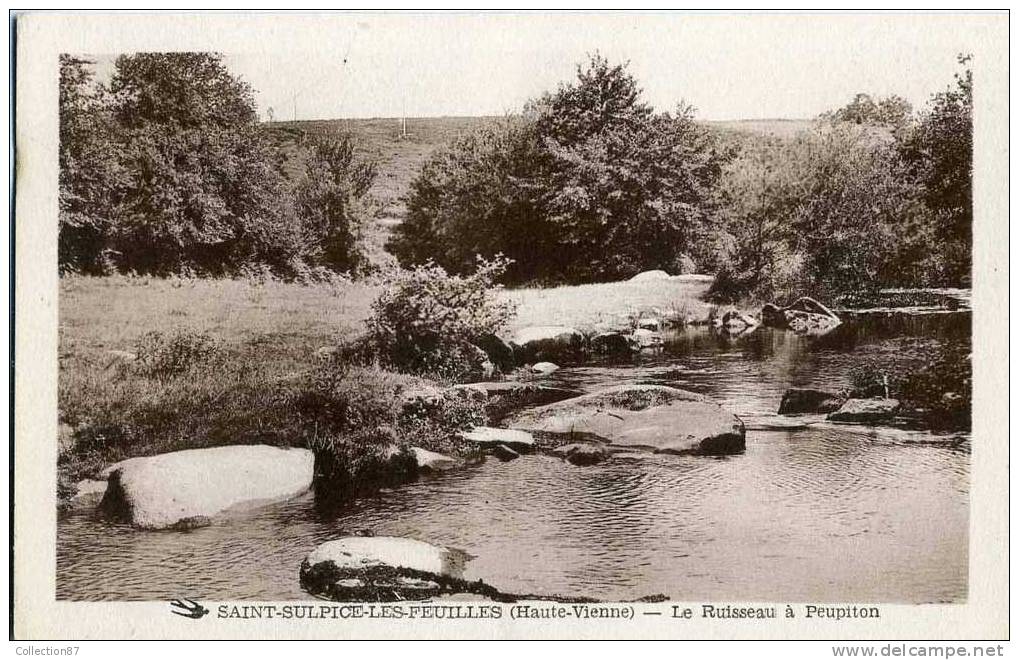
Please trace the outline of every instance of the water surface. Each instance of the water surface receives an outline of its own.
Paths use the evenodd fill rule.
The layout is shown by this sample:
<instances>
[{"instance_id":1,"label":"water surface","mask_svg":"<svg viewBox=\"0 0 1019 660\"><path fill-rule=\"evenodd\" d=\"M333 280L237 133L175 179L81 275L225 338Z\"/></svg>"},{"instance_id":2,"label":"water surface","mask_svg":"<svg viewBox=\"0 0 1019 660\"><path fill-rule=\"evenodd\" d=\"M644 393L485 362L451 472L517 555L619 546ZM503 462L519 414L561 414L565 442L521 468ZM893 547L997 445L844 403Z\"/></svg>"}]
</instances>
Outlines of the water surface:
<instances>
[{"instance_id":1,"label":"water surface","mask_svg":"<svg viewBox=\"0 0 1019 660\"><path fill-rule=\"evenodd\" d=\"M619 601L660 593L678 600L949 602L964 600L967 594L969 439L924 431L818 424L799 430L770 430L782 393L790 387L838 388L848 384L849 370L864 355L900 350L902 339L968 342L969 314L872 315L855 319L824 338L811 339L761 328L746 338L729 338L703 328L677 333L662 351L623 363L606 362L559 370L553 380L586 390L626 382L661 382L708 394L748 422L746 453L722 458L621 454L597 466L575 467L550 456L530 455L505 463L494 460L358 500L341 511L323 511L309 495L188 532L148 532L101 520L89 512L65 513L58 522L57 591L60 599L163 600L183 595L198 599L307 599L298 584L299 563L317 544L341 535L370 529L377 535L406 536L462 549L473 555L466 578L480 578L506 592L579 595Z\"/></svg>"}]
</instances>

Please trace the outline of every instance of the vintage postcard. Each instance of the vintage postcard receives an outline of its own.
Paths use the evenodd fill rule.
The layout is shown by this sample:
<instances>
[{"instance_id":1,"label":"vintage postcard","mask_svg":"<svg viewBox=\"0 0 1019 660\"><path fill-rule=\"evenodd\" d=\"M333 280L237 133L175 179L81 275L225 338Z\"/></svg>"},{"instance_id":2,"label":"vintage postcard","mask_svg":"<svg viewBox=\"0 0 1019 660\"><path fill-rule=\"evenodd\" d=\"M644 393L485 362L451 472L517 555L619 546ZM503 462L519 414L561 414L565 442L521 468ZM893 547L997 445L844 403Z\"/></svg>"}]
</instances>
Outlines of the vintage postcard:
<instances>
[{"instance_id":1,"label":"vintage postcard","mask_svg":"<svg viewBox=\"0 0 1019 660\"><path fill-rule=\"evenodd\" d=\"M28 13L16 15L16 243L13 637L20 640L313 638L999 640L1008 639L1008 13L684 13Z\"/></svg>"}]
</instances>

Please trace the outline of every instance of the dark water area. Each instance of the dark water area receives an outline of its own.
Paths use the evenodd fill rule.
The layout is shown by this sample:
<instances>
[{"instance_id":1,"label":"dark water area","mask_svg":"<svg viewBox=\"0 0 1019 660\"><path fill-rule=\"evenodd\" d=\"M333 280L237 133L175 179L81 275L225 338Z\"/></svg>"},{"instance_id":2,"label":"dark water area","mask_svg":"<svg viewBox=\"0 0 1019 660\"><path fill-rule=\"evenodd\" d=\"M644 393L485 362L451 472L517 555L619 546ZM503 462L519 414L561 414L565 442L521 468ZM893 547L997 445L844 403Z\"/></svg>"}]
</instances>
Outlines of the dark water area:
<instances>
[{"instance_id":1,"label":"dark water area","mask_svg":"<svg viewBox=\"0 0 1019 660\"><path fill-rule=\"evenodd\" d=\"M325 511L308 495L187 532L147 532L99 519L90 510L63 514L58 522L57 596L75 600L163 600L184 595L198 599L308 599L297 583L301 561L318 543L366 529L380 535L405 536L464 550L471 555L466 578L481 579L505 592L576 595L624 601L660 593L677 600L919 602L957 602L967 598L970 444L967 435L899 428L838 425L808 416L806 428L780 428L791 419L775 415L783 392L790 387L847 388L852 366L909 348L920 353L936 343L969 344L970 314L946 314L860 314L824 337L810 338L762 328L745 337L732 338L702 327L671 334L665 348L622 363L605 361L561 369L551 381L587 390L629 382L662 382L706 394L743 418L748 427L746 453L720 458L624 453L596 466L576 467L550 456L532 454L504 464L496 459L362 498L339 511Z\"/></svg>"}]
</instances>

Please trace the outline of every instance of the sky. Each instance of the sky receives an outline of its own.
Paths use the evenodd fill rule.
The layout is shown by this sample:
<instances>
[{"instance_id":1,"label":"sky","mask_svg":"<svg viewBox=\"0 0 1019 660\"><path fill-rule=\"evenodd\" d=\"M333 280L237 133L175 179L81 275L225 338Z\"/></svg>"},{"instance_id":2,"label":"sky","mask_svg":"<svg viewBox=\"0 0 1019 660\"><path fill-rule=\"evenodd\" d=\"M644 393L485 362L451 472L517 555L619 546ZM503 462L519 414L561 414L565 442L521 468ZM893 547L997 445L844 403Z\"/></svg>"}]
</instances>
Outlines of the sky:
<instances>
[{"instance_id":1,"label":"sky","mask_svg":"<svg viewBox=\"0 0 1019 660\"><path fill-rule=\"evenodd\" d=\"M952 83L957 53L978 51L986 16L883 14L772 15L672 14L507 14L422 15L344 14L267 23L263 20L248 33L232 33L211 45L225 54L228 66L254 87L260 114L265 119L271 107L276 119L469 115L498 115L520 111L526 101L574 77L576 65L596 50L613 62L628 62L648 101L660 110L673 110L681 100L694 105L701 120L808 118L848 103L858 91L878 96L898 94L920 108L929 97Z\"/></svg>"}]
</instances>

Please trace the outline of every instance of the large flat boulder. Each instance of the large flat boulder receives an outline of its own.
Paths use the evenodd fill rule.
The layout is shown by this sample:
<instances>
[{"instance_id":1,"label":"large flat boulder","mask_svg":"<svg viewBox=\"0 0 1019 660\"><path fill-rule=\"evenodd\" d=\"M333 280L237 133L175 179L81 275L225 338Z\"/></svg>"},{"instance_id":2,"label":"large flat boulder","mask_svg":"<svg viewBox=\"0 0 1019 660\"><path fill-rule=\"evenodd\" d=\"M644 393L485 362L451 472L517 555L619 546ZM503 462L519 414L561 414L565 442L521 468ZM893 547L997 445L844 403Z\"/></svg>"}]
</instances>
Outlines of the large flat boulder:
<instances>
[{"instance_id":1,"label":"large flat boulder","mask_svg":"<svg viewBox=\"0 0 1019 660\"><path fill-rule=\"evenodd\" d=\"M740 419L701 395L662 385L638 384L612 387L571 399L514 413L503 421L508 427L527 431L557 434L596 436L616 447L648 449L659 453L681 453L721 454L742 452L745 448L745 427Z\"/></svg>"},{"instance_id":2,"label":"large flat boulder","mask_svg":"<svg viewBox=\"0 0 1019 660\"><path fill-rule=\"evenodd\" d=\"M181 451L147 457L132 458L115 465L109 472L108 485L100 507L111 515L141 528L158 529L199 525L228 510L242 509L287 499L305 492L311 486L314 472L314 455L307 449L279 448L262 445L239 445Z\"/></svg>"},{"instance_id":3,"label":"large flat boulder","mask_svg":"<svg viewBox=\"0 0 1019 660\"><path fill-rule=\"evenodd\" d=\"M870 423L887 421L894 417L900 406L899 401L894 399L880 398L873 398L869 399L849 399L837 410L828 415L827 419L831 421L861 423Z\"/></svg>"},{"instance_id":4,"label":"large flat boulder","mask_svg":"<svg viewBox=\"0 0 1019 660\"><path fill-rule=\"evenodd\" d=\"M462 581L464 567L467 557L465 553L410 538L388 537L345 537L324 543L307 555L300 568L300 585L309 593L340 601L380 601L421 600L442 594L464 592L469 585Z\"/></svg>"},{"instance_id":5,"label":"large flat boulder","mask_svg":"<svg viewBox=\"0 0 1019 660\"><path fill-rule=\"evenodd\" d=\"M573 357L582 353L585 347L585 336L576 328L565 326L531 326L520 329L516 332L511 341L517 361L523 363L544 360L553 360L565 357Z\"/></svg>"}]
</instances>

